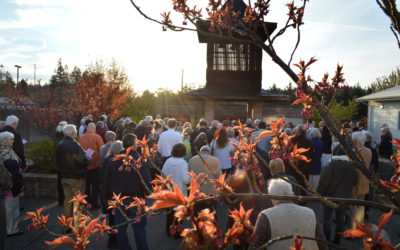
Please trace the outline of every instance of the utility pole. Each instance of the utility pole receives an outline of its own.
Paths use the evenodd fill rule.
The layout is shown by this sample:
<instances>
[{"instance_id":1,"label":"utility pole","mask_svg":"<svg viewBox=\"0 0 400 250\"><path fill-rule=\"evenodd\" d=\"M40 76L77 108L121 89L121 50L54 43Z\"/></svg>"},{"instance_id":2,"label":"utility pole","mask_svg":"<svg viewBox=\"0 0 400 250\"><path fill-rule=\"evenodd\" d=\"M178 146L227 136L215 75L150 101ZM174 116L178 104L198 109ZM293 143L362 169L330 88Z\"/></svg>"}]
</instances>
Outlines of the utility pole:
<instances>
[{"instance_id":1,"label":"utility pole","mask_svg":"<svg viewBox=\"0 0 400 250\"><path fill-rule=\"evenodd\" d=\"M19 69L22 67L18 65L15 65L15 66L17 69L17 85L19 82Z\"/></svg>"},{"instance_id":2,"label":"utility pole","mask_svg":"<svg viewBox=\"0 0 400 250\"><path fill-rule=\"evenodd\" d=\"M184 74L184 70L182 69L181 83L181 91L183 91L183 86Z\"/></svg>"},{"instance_id":3,"label":"utility pole","mask_svg":"<svg viewBox=\"0 0 400 250\"><path fill-rule=\"evenodd\" d=\"M34 64L34 86L36 83L36 64Z\"/></svg>"}]
</instances>

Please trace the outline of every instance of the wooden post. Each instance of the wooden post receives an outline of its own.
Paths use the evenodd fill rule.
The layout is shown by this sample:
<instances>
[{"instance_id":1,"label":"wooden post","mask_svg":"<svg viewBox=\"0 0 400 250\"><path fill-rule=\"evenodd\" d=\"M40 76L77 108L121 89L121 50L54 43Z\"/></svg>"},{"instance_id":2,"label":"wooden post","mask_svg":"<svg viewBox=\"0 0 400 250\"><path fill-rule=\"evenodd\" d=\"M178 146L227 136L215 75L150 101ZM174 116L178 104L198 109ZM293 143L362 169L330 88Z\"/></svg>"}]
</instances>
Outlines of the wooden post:
<instances>
[{"instance_id":1,"label":"wooden post","mask_svg":"<svg viewBox=\"0 0 400 250\"><path fill-rule=\"evenodd\" d=\"M263 103L261 102L255 102L253 108L253 117L251 118L255 119L258 119L263 120Z\"/></svg>"},{"instance_id":2,"label":"wooden post","mask_svg":"<svg viewBox=\"0 0 400 250\"><path fill-rule=\"evenodd\" d=\"M247 118L253 118L254 116L254 104L256 103L252 102L248 102L247 107Z\"/></svg>"},{"instance_id":3,"label":"wooden post","mask_svg":"<svg viewBox=\"0 0 400 250\"><path fill-rule=\"evenodd\" d=\"M214 119L214 108L215 102L212 100L209 100L205 101L205 117L204 117L208 124L210 124Z\"/></svg>"}]
</instances>

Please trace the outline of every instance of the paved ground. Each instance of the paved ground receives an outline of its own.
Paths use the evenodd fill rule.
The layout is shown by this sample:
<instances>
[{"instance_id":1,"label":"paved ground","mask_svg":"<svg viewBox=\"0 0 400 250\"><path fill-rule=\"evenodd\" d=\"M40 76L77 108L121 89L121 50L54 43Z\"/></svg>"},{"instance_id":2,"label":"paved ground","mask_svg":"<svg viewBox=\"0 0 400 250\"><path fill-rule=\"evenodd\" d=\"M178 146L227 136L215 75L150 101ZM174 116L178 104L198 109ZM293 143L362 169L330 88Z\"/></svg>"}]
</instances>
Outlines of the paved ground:
<instances>
[{"instance_id":1,"label":"paved ground","mask_svg":"<svg viewBox=\"0 0 400 250\"><path fill-rule=\"evenodd\" d=\"M24 214L21 214L20 228L26 231L25 235L14 237L6 238L6 250L17 250L30 249L34 250L38 249L71 249L63 246L55 246L50 247L45 244L44 241L55 239L44 231L35 230L27 231L28 222L23 220ZM165 229L165 215L158 215L152 217L149 221L147 226L148 238L150 249L179 249L181 241L166 236ZM62 212L62 208L56 204L55 200L27 198L22 197L21 201L26 211L31 211L44 206L46 207L45 213L51 213L48 223L50 230L61 233L60 225L56 225L57 218ZM385 228L389 235L393 244L400 243L400 217L393 215ZM220 205L217 209L217 215L220 220L220 224L223 229L226 227L226 222L228 207L224 205ZM94 238L87 249L107 249L107 236L104 236L102 241L98 241ZM343 240L342 245L349 249L362 249L362 242L359 240L349 241L351 240ZM377 224L382 213L371 208L369 218L366 222ZM320 204L315 203L307 205L314 209L319 221L321 222L322 208ZM391 175L392 169L388 168L382 168L380 174L385 180ZM135 250L132 230L129 229L128 233L131 240L131 244ZM96 216L99 212L99 210L95 214Z\"/></svg>"}]
</instances>

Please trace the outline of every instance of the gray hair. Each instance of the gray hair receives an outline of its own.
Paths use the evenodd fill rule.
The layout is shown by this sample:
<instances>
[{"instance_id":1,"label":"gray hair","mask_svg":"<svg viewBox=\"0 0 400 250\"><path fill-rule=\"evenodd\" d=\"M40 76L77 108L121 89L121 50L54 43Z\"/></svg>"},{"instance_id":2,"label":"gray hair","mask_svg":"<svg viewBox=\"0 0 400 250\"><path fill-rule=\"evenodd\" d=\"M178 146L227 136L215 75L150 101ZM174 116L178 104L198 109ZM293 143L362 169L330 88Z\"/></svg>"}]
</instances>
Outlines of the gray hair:
<instances>
[{"instance_id":1,"label":"gray hair","mask_svg":"<svg viewBox=\"0 0 400 250\"><path fill-rule=\"evenodd\" d=\"M211 123L211 127L217 127L218 123L218 121L217 120L213 120Z\"/></svg>"},{"instance_id":2,"label":"gray hair","mask_svg":"<svg viewBox=\"0 0 400 250\"><path fill-rule=\"evenodd\" d=\"M69 124L65 126L64 125L63 130L64 136L69 136L71 137L73 133L77 133L76 126L72 124Z\"/></svg>"},{"instance_id":3,"label":"gray hair","mask_svg":"<svg viewBox=\"0 0 400 250\"><path fill-rule=\"evenodd\" d=\"M96 125L93 123L89 123L87 126L87 130L89 130L95 132L96 130Z\"/></svg>"},{"instance_id":4,"label":"gray hair","mask_svg":"<svg viewBox=\"0 0 400 250\"><path fill-rule=\"evenodd\" d=\"M18 123L19 121L18 117L14 115L10 115L9 117L8 115L5 122L7 123L5 124L9 126L15 123Z\"/></svg>"},{"instance_id":5,"label":"gray hair","mask_svg":"<svg viewBox=\"0 0 400 250\"><path fill-rule=\"evenodd\" d=\"M0 135L0 144L2 145L6 145L6 141L9 140L15 139L14 138L14 134L10 133L12 132L4 131L6 132L1 132Z\"/></svg>"},{"instance_id":6,"label":"gray hair","mask_svg":"<svg viewBox=\"0 0 400 250\"><path fill-rule=\"evenodd\" d=\"M106 156L109 157L109 156L113 156L118 154L124 149L123 146L122 142L119 140L115 141L115 142L111 144L110 149L108 151Z\"/></svg>"},{"instance_id":7,"label":"gray hair","mask_svg":"<svg viewBox=\"0 0 400 250\"><path fill-rule=\"evenodd\" d=\"M105 135L105 138L106 142L110 142L115 140L116 138L116 133L115 133L112 131L107 131Z\"/></svg>"},{"instance_id":8,"label":"gray hair","mask_svg":"<svg viewBox=\"0 0 400 250\"><path fill-rule=\"evenodd\" d=\"M227 130L227 136L230 137L234 137L235 133L235 131L233 127L228 127Z\"/></svg>"},{"instance_id":9,"label":"gray hair","mask_svg":"<svg viewBox=\"0 0 400 250\"><path fill-rule=\"evenodd\" d=\"M61 121L56 128L56 132L62 132L64 127L68 124L66 121Z\"/></svg>"},{"instance_id":10,"label":"gray hair","mask_svg":"<svg viewBox=\"0 0 400 250\"><path fill-rule=\"evenodd\" d=\"M286 181L282 179L272 179L269 181L268 190L268 194L275 195L293 195L293 193L291 184Z\"/></svg>"},{"instance_id":11,"label":"gray hair","mask_svg":"<svg viewBox=\"0 0 400 250\"><path fill-rule=\"evenodd\" d=\"M100 127L104 128L104 126L105 126L103 121L98 121L97 120L96 127Z\"/></svg>"},{"instance_id":12,"label":"gray hair","mask_svg":"<svg viewBox=\"0 0 400 250\"><path fill-rule=\"evenodd\" d=\"M85 122L87 118L85 117L81 119L80 124L84 126L85 124Z\"/></svg>"},{"instance_id":13,"label":"gray hair","mask_svg":"<svg viewBox=\"0 0 400 250\"><path fill-rule=\"evenodd\" d=\"M149 115L145 117L145 120L149 122L152 121L153 121L153 117L150 115Z\"/></svg>"},{"instance_id":14,"label":"gray hair","mask_svg":"<svg viewBox=\"0 0 400 250\"><path fill-rule=\"evenodd\" d=\"M352 134L352 139L355 144L356 147L360 147L364 146L366 139L366 137L363 132L357 131Z\"/></svg>"},{"instance_id":15,"label":"gray hair","mask_svg":"<svg viewBox=\"0 0 400 250\"><path fill-rule=\"evenodd\" d=\"M205 145L206 146L202 146L200 150L201 154L203 152L207 152L211 154L211 148L209 146Z\"/></svg>"},{"instance_id":16,"label":"gray hair","mask_svg":"<svg viewBox=\"0 0 400 250\"><path fill-rule=\"evenodd\" d=\"M317 139L322 137L320 130L316 128L310 128L309 131L309 135L311 138L312 139Z\"/></svg>"},{"instance_id":17,"label":"gray hair","mask_svg":"<svg viewBox=\"0 0 400 250\"><path fill-rule=\"evenodd\" d=\"M126 118L124 121L124 126L126 126L133 121L129 118Z\"/></svg>"}]
</instances>

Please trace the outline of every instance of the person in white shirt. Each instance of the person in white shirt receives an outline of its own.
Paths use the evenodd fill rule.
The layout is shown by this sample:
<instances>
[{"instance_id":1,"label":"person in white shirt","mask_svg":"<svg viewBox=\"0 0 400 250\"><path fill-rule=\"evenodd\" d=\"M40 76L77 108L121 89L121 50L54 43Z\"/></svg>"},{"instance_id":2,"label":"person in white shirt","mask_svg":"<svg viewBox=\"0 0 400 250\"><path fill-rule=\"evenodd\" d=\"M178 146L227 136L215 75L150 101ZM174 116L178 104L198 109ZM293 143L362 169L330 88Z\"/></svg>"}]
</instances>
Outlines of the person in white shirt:
<instances>
[{"instance_id":1,"label":"person in white shirt","mask_svg":"<svg viewBox=\"0 0 400 250\"><path fill-rule=\"evenodd\" d=\"M188 163L184 159L186 152L186 146L182 143L178 143L173 146L171 154L172 154L172 157L168 158L163 166L162 171L165 176L172 175L172 179L184 196L187 196L187 184L190 182L191 178L188 173ZM173 210L167 214L166 226L167 234L171 236L170 232L170 228L172 224L174 219L174 215L175 211ZM180 226L177 221L174 226Z\"/></svg>"},{"instance_id":2,"label":"person in white shirt","mask_svg":"<svg viewBox=\"0 0 400 250\"><path fill-rule=\"evenodd\" d=\"M173 118L168 120L168 125L169 129L161 134L158 143L158 152L160 152L163 158L163 166L165 162L171 155L172 149L175 144L182 143L182 136L178 133L175 130L177 125L177 121Z\"/></svg>"},{"instance_id":3,"label":"person in white shirt","mask_svg":"<svg viewBox=\"0 0 400 250\"><path fill-rule=\"evenodd\" d=\"M86 117L83 117L80 122L81 126L80 124L79 131L79 137L82 137L85 131L85 125Z\"/></svg>"}]
</instances>

